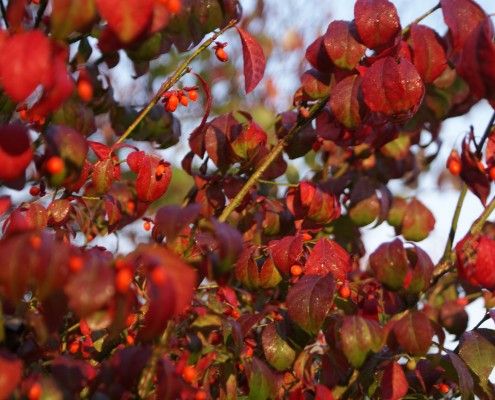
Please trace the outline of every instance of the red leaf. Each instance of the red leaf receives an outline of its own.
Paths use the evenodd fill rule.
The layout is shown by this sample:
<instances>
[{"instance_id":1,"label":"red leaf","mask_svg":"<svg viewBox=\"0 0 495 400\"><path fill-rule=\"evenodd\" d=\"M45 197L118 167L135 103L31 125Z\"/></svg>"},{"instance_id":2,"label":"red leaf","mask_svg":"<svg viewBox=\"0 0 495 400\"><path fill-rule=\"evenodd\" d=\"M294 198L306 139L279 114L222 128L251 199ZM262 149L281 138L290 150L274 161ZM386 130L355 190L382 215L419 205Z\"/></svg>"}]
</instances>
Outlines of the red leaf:
<instances>
[{"instance_id":1,"label":"red leaf","mask_svg":"<svg viewBox=\"0 0 495 400\"><path fill-rule=\"evenodd\" d=\"M362 101L361 88L362 78L358 75L351 75L338 82L336 86L333 88L329 102L336 119L349 129L356 129L362 122L361 116L364 105Z\"/></svg>"},{"instance_id":2,"label":"red leaf","mask_svg":"<svg viewBox=\"0 0 495 400\"><path fill-rule=\"evenodd\" d=\"M333 400L334 398L330 389L325 386L321 384L316 384L316 389L315 400Z\"/></svg>"},{"instance_id":3,"label":"red leaf","mask_svg":"<svg viewBox=\"0 0 495 400\"><path fill-rule=\"evenodd\" d=\"M352 269L352 261L350 255L338 244L334 241L324 238L322 238L317 241L308 258L305 265L305 271L306 275L313 274L320 275L324 275L330 272L334 275L336 279L344 280L347 273L349 273Z\"/></svg>"},{"instance_id":4,"label":"red leaf","mask_svg":"<svg viewBox=\"0 0 495 400\"><path fill-rule=\"evenodd\" d=\"M279 240L269 242L269 252L273 260L276 267L284 274L289 274L291 266L297 262L303 251L303 240L301 235L296 236L287 236Z\"/></svg>"},{"instance_id":5,"label":"red leaf","mask_svg":"<svg viewBox=\"0 0 495 400\"><path fill-rule=\"evenodd\" d=\"M413 355L421 356L425 355L430 348L434 332L429 319L423 312L417 311L411 311L398 321L397 321L393 327L393 331L396 339L401 347L407 352Z\"/></svg>"},{"instance_id":6,"label":"red leaf","mask_svg":"<svg viewBox=\"0 0 495 400\"><path fill-rule=\"evenodd\" d=\"M263 77L265 69L266 63L265 57L261 46L256 39L247 32L240 28L236 24L236 28L240 36L242 45L244 66L245 84L246 94L247 94L254 90Z\"/></svg>"},{"instance_id":7,"label":"red leaf","mask_svg":"<svg viewBox=\"0 0 495 400\"><path fill-rule=\"evenodd\" d=\"M159 228L162 235L166 237L168 243L172 242L179 236L183 229L189 226L189 224L193 223L198 216L201 210L201 204L191 204L183 208L175 205L171 205L162 207L157 211L155 219L155 225Z\"/></svg>"},{"instance_id":8,"label":"red leaf","mask_svg":"<svg viewBox=\"0 0 495 400\"><path fill-rule=\"evenodd\" d=\"M374 49L394 41L395 36L399 34L401 29L400 22L395 6L387 0L357 0L354 7L354 13L357 29L362 42L371 49Z\"/></svg>"},{"instance_id":9,"label":"red leaf","mask_svg":"<svg viewBox=\"0 0 495 400\"><path fill-rule=\"evenodd\" d=\"M401 232L406 240L415 241L420 241L426 238L433 229L435 225L435 219L432 213L425 205L415 198L413 198L406 207L403 217L402 222Z\"/></svg>"},{"instance_id":10,"label":"red leaf","mask_svg":"<svg viewBox=\"0 0 495 400\"><path fill-rule=\"evenodd\" d=\"M197 155L202 158L205 152L205 135L204 128L210 112L212 103L212 98L209 86L205 80L199 75L193 72L193 73L200 81L202 85L206 95L206 105L205 112L199 126L190 134L189 140L189 144L192 151Z\"/></svg>"},{"instance_id":11,"label":"red leaf","mask_svg":"<svg viewBox=\"0 0 495 400\"><path fill-rule=\"evenodd\" d=\"M396 239L389 243L384 243L377 248L370 256L369 262L372 270L378 281L395 290L402 288L404 280L409 269L409 264L405 250L402 242L400 239Z\"/></svg>"},{"instance_id":12,"label":"red leaf","mask_svg":"<svg viewBox=\"0 0 495 400\"><path fill-rule=\"evenodd\" d=\"M320 330L325 318L332 308L335 287L335 283L332 273L321 276L317 275L305 275L293 286L289 290L286 298L288 313L292 320L300 326L304 330L310 334L315 334Z\"/></svg>"},{"instance_id":13,"label":"red leaf","mask_svg":"<svg viewBox=\"0 0 495 400\"><path fill-rule=\"evenodd\" d=\"M0 179L7 181L12 181L24 175L24 171L31 161L33 156L33 149L32 149L28 133L25 127L19 124L13 124L0 126Z\"/></svg>"},{"instance_id":14,"label":"red leaf","mask_svg":"<svg viewBox=\"0 0 495 400\"><path fill-rule=\"evenodd\" d=\"M347 70L351 70L355 68L365 53L367 47L357 40L357 35L355 31L355 26L353 23L345 21L334 21L330 23L324 36L324 45L329 57L337 67Z\"/></svg>"},{"instance_id":15,"label":"red leaf","mask_svg":"<svg viewBox=\"0 0 495 400\"><path fill-rule=\"evenodd\" d=\"M1 348L0 353L0 399L8 399L16 387L20 382L22 377L23 371L23 365L22 361L6 350Z\"/></svg>"},{"instance_id":16,"label":"red leaf","mask_svg":"<svg viewBox=\"0 0 495 400\"><path fill-rule=\"evenodd\" d=\"M231 141L231 146L236 156L242 160L251 159L256 155L260 148L265 146L267 141L267 135L260 126L250 119L247 125L235 139Z\"/></svg>"},{"instance_id":17,"label":"red leaf","mask_svg":"<svg viewBox=\"0 0 495 400\"><path fill-rule=\"evenodd\" d=\"M71 33L76 31L81 32L90 25L96 16L96 10L94 0L54 0L52 3L52 13L50 18L51 30L52 36L57 39L64 39Z\"/></svg>"},{"instance_id":18,"label":"red leaf","mask_svg":"<svg viewBox=\"0 0 495 400\"><path fill-rule=\"evenodd\" d=\"M305 56L308 61L311 65L313 67L319 71L325 73L330 73L333 69L333 64L329 57L324 45L323 36L319 36L312 44L307 47Z\"/></svg>"},{"instance_id":19,"label":"red leaf","mask_svg":"<svg viewBox=\"0 0 495 400\"><path fill-rule=\"evenodd\" d=\"M15 34L9 37L4 41L0 55L0 79L3 87L9 96L16 102L20 102L27 98L38 86L51 78L52 72L51 45L50 41L40 30L33 30L23 33Z\"/></svg>"},{"instance_id":20,"label":"red leaf","mask_svg":"<svg viewBox=\"0 0 495 400\"><path fill-rule=\"evenodd\" d=\"M431 83L444 71L447 66L447 61L444 47L442 45L438 36L434 30L426 26L413 24L411 26L410 40L413 53L412 55L414 64L425 84Z\"/></svg>"},{"instance_id":21,"label":"red leaf","mask_svg":"<svg viewBox=\"0 0 495 400\"><path fill-rule=\"evenodd\" d=\"M312 69L305 72L301 77L302 88L304 93L310 100L317 99L321 98L330 94L332 88L335 84L334 76L326 73L321 73L319 70Z\"/></svg>"},{"instance_id":22,"label":"red leaf","mask_svg":"<svg viewBox=\"0 0 495 400\"><path fill-rule=\"evenodd\" d=\"M71 205L69 200L65 199L58 199L51 202L48 207L48 211L50 214L50 218L49 222L54 225L59 226L66 222L69 216L71 209Z\"/></svg>"},{"instance_id":23,"label":"red leaf","mask_svg":"<svg viewBox=\"0 0 495 400\"><path fill-rule=\"evenodd\" d=\"M449 29L453 44L453 52L455 53L463 47L465 41L469 35L480 22L488 16L481 7L473 1L469 0L440 0L444 20Z\"/></svg>"},{"instance_id":24,"label":"red leaf","mask_svg":"<svg viewBox=\"0 0 495 400\"><path fill-rule=\"evenodd\" d=\"M95 153L99 160L104 160L109 159L113 150L112 148L102 143L91 141L87 141L87 142L89 146L93 151ZM130 169L134 172L138 172L137 171ZM130 155L134 153L135 152L129 154L128 159Z\"/></svg>"},{"instance_id":25,"label":"red leaf","mask_svg":"<svg viewBox=\"0 0 495 400\"><path fill-rule=\"evenodd\" d=\"M123 43L130 43L136 39L148 28L152 18L154 0L95 0L98 10L103 18L107 20L108 24L111 29Z\"/></svg>"},{"instance_id":26,"label":"red leaf","mask_svg":"<svg viewBox=\"0 0 495 400\"><path fill-rule=\"evenodd\" d=\"M397 400L405 396L408 390L408 382L401 366L397 362L393 361L394 362L389 363L385 369L383 375L381 382L381 392L384 400Z\"/></svg>"},{"instance_id":27,"label":"red leaf","mask_svg":"<svg viewBox=\"0 0 495 400\"><path fill-rule=\"evenodd\" d=\"M424 85L418 72L414 66L407 59L401 58L397 63L392 57L386 57L375 62L371 67L367 69L363 78L362 89L365 103L372 111L381 113L399 119L406 119L412 116L418 108L423 98L425 91Z\"/></svg>"},{"instance_id":28,"label":"red leaf","mask_svg":"<svg viewBox=\"0 0 495 400\"><path fill-rule=\"evenodd\" d=\"M101 195L107 193L109 189L113 183L115 178L115 167L114 163L112 159L98 160L93 167L92 181L93 181L96 191L96 193Z\"/></svg>"},{"instance_id":29,"label":"red leaf","mask_svg":"<svg viewBox=\"0 0 495 400\"><path fill-rule=\"evenodd\" d=\"M488 17L474 29L466 39L461 53L457 71L468 84L473 94L477 98L487 98L494 106L495 102L495 72L493 67L495 64L495 45L492 40L494 33L493 25L489 17Z\"/></svg>"},{"instance_id":30,"label":"red leaf","mask_svg":"<svg viewBox=\"0 0 495 400\"><path fill-rule=\"evenodd\" d=\"M172 173L170 166L170 164L166 163L159 164L162 162L157 157L151 156L145 156L141 164L136 182L136 191L138 199L139 200L146 203L150 203L161 197L166 191L170 182ZM158 165L163 165L164 169L161 175L158 177L156 173Z\"/></svg>"},{"instance_id":31,"label":"red leaf","mask_svg":"<svg viewBox=\"0 0 495 400\"><path fill-rule=\"evenodd\" d=\"M349 361L355 368L360 368L366 360L369 353L377 353L382 347L384 343L384 337L381 326L375 321L370 320L357 316L346 316L340 329L341 335L342 350Z\"/></svg>"},{"instance_id":32,"label":"red leaf","mask_svg":"<svg viewBox=\"0 0 495 400\"><path fill-rule=\"evenodd\" d=\"M135 173L139 173L139 171L146 157L146 153L143 151L135 151L130 153L129 153L126 160L129 167L131 171Z\"/></svg>"},{"instance_id":33,"label":"red leaf","mask_svg":"<svg viewBox=\"0 0 495 400\"><path fill-rule=\"evenodd\" d=\"M472 150L471 152L470 145L471 141L468 135L463 142L462 145L461 161L462 165L460 176L472 193L479 198L483 205L485 205L491 188L491 182L484 170L480 168L480 160Z\"/></svg>"}]
</instances>

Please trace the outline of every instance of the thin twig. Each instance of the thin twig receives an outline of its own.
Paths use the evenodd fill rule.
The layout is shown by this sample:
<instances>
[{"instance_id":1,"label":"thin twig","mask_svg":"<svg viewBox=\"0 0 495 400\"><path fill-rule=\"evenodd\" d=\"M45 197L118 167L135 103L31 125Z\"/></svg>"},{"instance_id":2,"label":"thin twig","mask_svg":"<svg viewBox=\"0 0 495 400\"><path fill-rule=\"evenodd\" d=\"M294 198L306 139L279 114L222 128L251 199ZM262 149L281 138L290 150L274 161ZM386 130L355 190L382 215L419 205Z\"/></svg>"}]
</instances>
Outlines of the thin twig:
<instances>
[{"instance_id":1,"label":"thin twig","mask_svg":"<svg viewBox=\"0 0 495 400\"><path fill-rule=\"evenodd\" d=\"M3 3L3 0L0 0L0 7L1 13L7 29L9 28L9 24L7 18L7 14L5 6Z\"/></svg>"},{"instance_id":2,"label":"thin twig","mask_svg":"<svg viewBox=\"0 0 495 400\"><path fill-rule=\"evenodd\" d=\"M405 28L404 28L402 32L402 36L406 36L409 32L413 24L416 24L420 22L431 14L435 11L441 8L441 4L439 2L438 4L429 10L419 17L417 18Z\"/></svg>"},{"instance_id":3,"label":"thin twig","mask_svg":"<svg viewBox=\"0 0 495 400\"><path fill-rule=\"evenodd\" d=\"M48 0L42 0L40 4L36 17L34 28L38 28L42 20L42 18L48 4Z\"/></svg>"}]
</instances>

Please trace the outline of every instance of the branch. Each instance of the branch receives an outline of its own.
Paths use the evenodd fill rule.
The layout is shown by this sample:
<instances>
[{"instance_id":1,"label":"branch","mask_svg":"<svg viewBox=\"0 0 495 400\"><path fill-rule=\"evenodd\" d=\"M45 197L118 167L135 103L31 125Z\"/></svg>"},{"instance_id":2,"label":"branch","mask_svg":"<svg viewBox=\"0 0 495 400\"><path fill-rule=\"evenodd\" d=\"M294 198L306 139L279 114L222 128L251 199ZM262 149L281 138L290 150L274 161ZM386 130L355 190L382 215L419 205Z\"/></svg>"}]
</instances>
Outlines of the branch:
<instances>
[{"instance_id":1,"label":"branch","mask_svg":"<svg viewBox=\"0 0 495 400\"><path fill-rule=\"evenodd\" d=\"M7 18L7 14L5 6L3 2L3 0L0 0L0 8L3 19L5 23L5 25L7 29L9 28L9 24Z\"/></svg>"},{"instance_id":2,"label":"branch","mask_svg":"<svg viewBox=\"0 0 495 400\"><path fill-rule=\"evenodd\" d=\"M291 129L284 138L281 139L277 145L273 148L259 168L254 172L231 202L223 211L217 221L224 222L233 211L242 201L249 191L260 179L262 175L281 153L288 142L292 137L303 130L320 112L328 101L329 97L327 95L314 104L309 111L307 118L300 118Z\"/></svg>"},{"instance_id":3,"label":"branch","mask_svg":"<svg viewBox=\"0 0 495 400\"><path fill-rule=\"evenodd\" d=\"M117 141L116 145L126 139L149 112L152 108L155 105L159 102L163 94L172 87L186 74L190 72L189 64L214 42L217 38L227 30L233 27L239 20L235 19L230 21L227 25L218 32L214 34L211 38L207 40L194 51L179 67L172 76L168 78L148 104L141 112L136 119L127 129Z\"/></svg>"},{"instance_id":4,"label":"branch","mask_svg":"<svg viewBox=\"0 0 495 400\"><path fill-rule=\"evenodd\" d=\"M42 0L38 9L34 26L34 28L38 28L42 20L43 15L46 9L48 4L48 0Z\"/></svg>"},{"instance_id":5,"label":"branch","mask_svg":"<svg viewBox=\"0 0 495 400\"><path fill-rule=\"evenodd\" d=\"M410 23L407 27L402 30L402 36L406 36L410 31L411 27L411 25L416 24L420 22L435 11L441 8L441 4L439 2L437 5L433 7L422 15L414 20L414 21Z\"/></svg>"}]
</instances>

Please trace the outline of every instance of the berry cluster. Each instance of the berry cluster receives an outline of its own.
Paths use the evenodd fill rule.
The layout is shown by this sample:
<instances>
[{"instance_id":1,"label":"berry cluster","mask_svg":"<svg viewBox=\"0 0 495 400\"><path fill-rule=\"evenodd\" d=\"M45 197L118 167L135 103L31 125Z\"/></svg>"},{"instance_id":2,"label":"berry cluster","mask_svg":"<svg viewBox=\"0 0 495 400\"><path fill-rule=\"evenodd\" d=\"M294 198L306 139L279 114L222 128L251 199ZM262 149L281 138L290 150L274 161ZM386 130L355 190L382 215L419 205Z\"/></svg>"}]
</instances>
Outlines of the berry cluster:
<instances>
[{"instance_id":1,"label":"berry cluster","mask_svg":"<svg viewBox=\"0 0 495 400\"><path fill-rule=\"evenodd\" d=\"M162 97L162 101L165 105L165 110L170 112L174 112L177 108L179 104L187 107L190 100L194 102L198 99L198 85L193 87L185 87L182 89L168 91L164 93Z\"/></svg>"}]
</instances>

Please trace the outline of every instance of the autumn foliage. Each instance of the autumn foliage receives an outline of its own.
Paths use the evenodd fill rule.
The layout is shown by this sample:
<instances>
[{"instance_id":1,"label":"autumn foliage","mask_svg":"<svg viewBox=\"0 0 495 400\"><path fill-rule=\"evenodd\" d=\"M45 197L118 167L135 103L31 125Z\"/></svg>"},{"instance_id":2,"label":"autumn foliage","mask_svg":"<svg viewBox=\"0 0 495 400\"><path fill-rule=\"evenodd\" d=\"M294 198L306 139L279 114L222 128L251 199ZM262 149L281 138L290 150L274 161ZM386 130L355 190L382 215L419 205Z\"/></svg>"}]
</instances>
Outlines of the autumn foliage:
<instances>
[{"instance_id":1,"label":"autumn foliage","mask_svg":"<svg viewBox=\"0 0 495 400\"><path fill-rule=\"evenodd\" d=\"M441 145L443 120L465 114L481 100L495 108L495 51L493 17L472 0L445 0L410 25L403 26L394 3L384 0L356 0L353 21L328 21L328 28L305 49L305 67L289 111L278 113L267 127L210 88L215 80L233 81L234 48L242 55L244 92L248 97L263 81L269 45L251 33L249 21L271 17L258 10L244 19L239 0L13 0L3 7L0 35L0 196L0 399L59 399L306 399L495 398L495 388L488 378L495 364L495 331L479 327L495 313L495 227L488 219L495 205L489 194L495 175L495 113L483 133L460 127L466 134L444 163L449 179L462 183L458 212L469 189L485 207L464 238L453 242L459 213L454 218L442 260L436 261L418 244L436 228L433 214L415 195L405 199L392 191L391 181L413 186L439 153L423 151ZM120 97L109 72L126 59L132 62L131 76L149 81L146 104ZM188 148L182 160L164 159L159 150L178 146L182 119L186 112L198 119L197 126L185 137ZM368 254L363 244L361 228L389 224L397 234ZM487 313L474 330L467 331L466 305L482 297ZM167 200L179 174L189 176L185 196L174 203ZM421 21L431 12L441 13L448 30L443 36ZM304 157L312 171L300 179L291 162ZM129 237L134 245L104 247L96 238L108 238L112 244ZM236 34L236 44L221 35L228 30ZM455 349L446 345L447 333L454 335Z\"/></svg>"}]
</instances>

